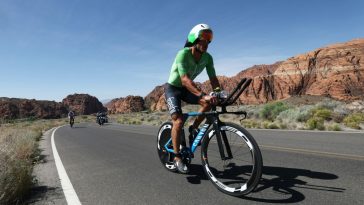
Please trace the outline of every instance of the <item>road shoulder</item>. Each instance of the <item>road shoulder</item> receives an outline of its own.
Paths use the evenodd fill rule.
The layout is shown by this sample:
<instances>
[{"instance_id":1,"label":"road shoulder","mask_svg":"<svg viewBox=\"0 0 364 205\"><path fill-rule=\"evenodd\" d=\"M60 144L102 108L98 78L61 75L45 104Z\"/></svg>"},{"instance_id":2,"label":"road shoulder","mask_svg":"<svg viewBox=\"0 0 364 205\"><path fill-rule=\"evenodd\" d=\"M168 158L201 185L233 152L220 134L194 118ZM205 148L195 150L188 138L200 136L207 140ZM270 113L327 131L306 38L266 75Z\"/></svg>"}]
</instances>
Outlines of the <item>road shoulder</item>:
<instances>
[{"instance_id":1,"label":"road shoulder","mask_svg":"<svg viewBox=\"0 0 364 205\"><path fill-rule=\"evenodd\" d=\"M37 182L31 190L31 194L28 204L37 205L49 205L47 204L68 205L64 195L61 184L56 167L52 150L51 141L52 131L57 128L53 128L45 132L41 139L39 143L39 148L41 152L40 159L40 163L36 164L33 171L33 175Z\"/></svg>"}]
</instances>

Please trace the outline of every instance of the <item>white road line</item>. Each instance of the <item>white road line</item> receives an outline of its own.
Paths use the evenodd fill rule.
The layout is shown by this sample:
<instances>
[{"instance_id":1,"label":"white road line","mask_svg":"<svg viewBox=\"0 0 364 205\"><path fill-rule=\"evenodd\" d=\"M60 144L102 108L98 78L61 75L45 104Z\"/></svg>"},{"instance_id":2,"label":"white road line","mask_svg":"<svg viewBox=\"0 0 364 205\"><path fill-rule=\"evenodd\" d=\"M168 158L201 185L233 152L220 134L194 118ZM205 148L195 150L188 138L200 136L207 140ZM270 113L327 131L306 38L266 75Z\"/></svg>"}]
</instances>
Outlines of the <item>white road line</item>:
<instances>
[{"instance_id":1,"label":"white road line","mask_svg":"<svg viewBox=\"0 0 364 205\"><path fill-rule=\"evenodd\" d=\"M53 154L55 162L59 176L64 194L68 204L71 205L81 205L81 202L80 202L78 197L67 174L59 155L56 148L54 141L54 134L57 129L61 127L57 127L52 133L51 140Z\"/></svg>"},{"instance_id":2,"label":"white road line","mask_svg":"<svg viewBox=\"0 0 364 205\"><path fill-rule=\"evenodd\" d=\"M321 130L323 131L315 130L298 130L280 129L264 129L250 128L246 128L247 130L260 131L264 131L281 132L295 132L318 133L328 133L341 134L345 133L354 134L364 134L364 132L362 130L354 131L356 130L350 131L333 131Z\"/></svg>"},{"instance_id":3,"label":"white road line","mask_svg":"<svg viewBox=\"0 0 364 205\"><path fill-rule=\"evenodd\" d=\"M348 159L364 161L364 156L348 154L335 153L331 152L317 151L304 149L292 148L275 146L265 145L259 145L259 147L260 147L273 150L286 151L294 152L299 153L305 153L310 154L327 156L343 158Z\"/></svg>"}]
</instances>

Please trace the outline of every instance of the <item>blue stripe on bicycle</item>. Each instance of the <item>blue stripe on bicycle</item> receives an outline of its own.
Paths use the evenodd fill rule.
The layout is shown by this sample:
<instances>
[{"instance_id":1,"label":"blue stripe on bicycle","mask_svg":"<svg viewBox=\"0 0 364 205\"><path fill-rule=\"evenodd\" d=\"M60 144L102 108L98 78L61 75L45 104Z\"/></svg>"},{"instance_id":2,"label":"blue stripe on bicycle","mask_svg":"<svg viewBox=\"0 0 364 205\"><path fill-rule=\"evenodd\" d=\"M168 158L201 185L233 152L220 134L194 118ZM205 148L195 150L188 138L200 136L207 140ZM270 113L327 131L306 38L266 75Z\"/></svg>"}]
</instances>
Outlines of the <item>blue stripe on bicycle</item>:
<instances>
[{"instance_id":1,"label":"blue stripe on bicycle","mask_svg":"<svg viewBox=\"0 0 364 205\"><path fill-rule=\"evenodd\" d=\"M189 116L198 116L203 114L200 112L190 112L186 114Z\"/></svg>"}]
</instances>

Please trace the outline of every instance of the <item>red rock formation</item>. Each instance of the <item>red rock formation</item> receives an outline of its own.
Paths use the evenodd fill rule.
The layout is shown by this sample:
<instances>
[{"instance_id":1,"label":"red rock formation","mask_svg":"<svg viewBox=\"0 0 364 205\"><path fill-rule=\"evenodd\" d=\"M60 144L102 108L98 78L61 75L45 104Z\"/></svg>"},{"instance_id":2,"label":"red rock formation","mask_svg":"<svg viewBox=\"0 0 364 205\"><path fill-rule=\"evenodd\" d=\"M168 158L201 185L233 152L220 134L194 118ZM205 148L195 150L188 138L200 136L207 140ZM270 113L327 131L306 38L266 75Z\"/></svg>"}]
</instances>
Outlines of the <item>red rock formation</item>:
<instances>
[{"instance_id":1,"label":"red rock formation","mask_svg":"<svg viewBox=\"0 0 364 205\"><path fill-rule=\"evenodd\" d=\"M291 58L284 62L276 71L274 75L281 86L281 92L285 94L278 97L285 98L294 95L301 95L305 94L314 95L322 95L334 98L340 100L350 100L350 101L362 98L364 95L364 66L360 63L361 59L364 59L364 39L358 39L349 42L331 45L308 53Z\"/></svg>"},{"instance_id":2,"label":"red rock formation","mask_svg":"<svg viewBox=\"0 0 364 205\"><path fill-rule=\"evenodd\" d=\"M163 110L167 110L167 107L165 103L164 90L164 85L155 87L152 92L149 93L144 99L145 104L144 105L147 109L154 110L159 110L159 111Z\"/></svg>"},{"instance_id":3,"label":"red rock formation","mask_svg":"<svg viewBox=\"0 0 364 205\"><path fill-rule=\"evenodd\" d=\"M253 78L252 84L246 92L240 97L240 101L247 104L256 103L263 103L274 100L285 99L292 96L309 95L314 95L330 97L339 100L351 101L363 98L364 94L364 67L360 63L360 59L364 58L364 39L358 39L349 42L336 44L322 48L316 50L308 53L289 58L286 61L274 64L270 71L251 75L250 69L240 72L238 76L248 76Z\"/></svg>"},{"instance_id":4,"label":"red rock formation","mask_svg":"<svg viewBox=\"0 0 364 205\"><path fill-rule=\"evenodd\" d=\"M72 94L74 95L69 95L65 98L62 101L63 104L67 106L70 110L72 110L78 115L84 115L96 113L100 111L106 111L106 109L102 104L96 97L88 95L89 94Z\"/></svg>"},{"instance_id":5,"label":"red rock formation","mask_svg":"<svg viewBox=\"0 0 364 205\"><path fill-rule=\"evenodd\" d=\"M361 61L364 59L364 39L357 39L344 43L340 43L321 48L308 53L289 58L285 61L276 63L271 65L257 65L242 71L233 77L228 77L222 76L218 77L223 88L228 91L232 90L242 78L247 77L254 79L248 88L240 97L239 102L246 104L254 104L265 103L271 101L288 98L292 96L309 95L314 95L325 96L340 100L350 101L360 99L364 99L364 67ZM148 102L146 106L152 110L166 109L160 104L164 101L163 91L158 87L145 97ZM211 90L208 80L200 86L208 94Z\"/></svg>"},{"instance_id":6,"label":"red rock formation","mask_svg":"<svg viewBox=\"0 0 364 205\"><path fill-rule=\"evenodd\" d=\"M1 98L0 103L0 118L5 119L30 118L29 117L48 119L53 118L59 118L67 115L67 108L63 104L52 101L38 101L33 99L31 100L26 99L8 98Z\"/></svg>"},{"instance_id":7,"label":"red rock formation","mask_svg":"<svg viewBox=\"0 0 364 205\"><path fill-rule=\"evenodd\" d=\"M106 104L106 106L108 110L109 113L114 114L118 113L122 113L139 112L145 109L144 106L144 101L142 97L138 96L126 96L128 97L114 99L110 102Z\"/></svg>"}]
</instances>

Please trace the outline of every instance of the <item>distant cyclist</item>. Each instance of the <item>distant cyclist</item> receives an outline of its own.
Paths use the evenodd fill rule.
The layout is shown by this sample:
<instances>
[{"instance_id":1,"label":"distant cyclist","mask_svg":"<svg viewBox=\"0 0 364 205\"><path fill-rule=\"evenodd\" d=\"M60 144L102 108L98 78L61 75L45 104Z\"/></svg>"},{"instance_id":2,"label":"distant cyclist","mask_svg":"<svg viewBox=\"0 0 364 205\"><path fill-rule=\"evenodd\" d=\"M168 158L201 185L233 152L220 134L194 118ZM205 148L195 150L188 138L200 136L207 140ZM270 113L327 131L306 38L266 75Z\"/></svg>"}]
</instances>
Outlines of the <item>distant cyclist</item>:
<instances>
[{"instance_id":1,"label":"distant cyclist","mask_svg":"<svg viewBox=\"0 0 364 205\"><path fill-rule=\"evenodd\" d=\"M180 135L183 128L183 118L182 113L181 100L191 104L197 104L202 105L198 112L205 112L211 109L211 104L217 104L217 98L205 94L193 81L205 68L209 77L211 85L214 90L220 87L219 81L216 76L212 56L207 51L208 46L213 38L213 30L206 24L198 24L190 31L184 48L179 51L172 66L168 82L165 88L165 96L169 111L171 115L173 125L171 133L173 146L175 155L174 164L177 169L180 173L188 173L189 169L181 159L180 148ZM190 143L198 132L197 128L204 119L204 116L198 116L189 128L190 134L189 139Z\"/></svg>"},{"instance_id":2,"label":"distant cyclist","mask_svg":"<svg viewBox=\"0 0 364 205\"><path fill-rule=\"evenodd\" d=\"M73 126L75 114L74 113L71 109L68 114L69 120L70 125Z\"/></svg>"}]
</instances>

